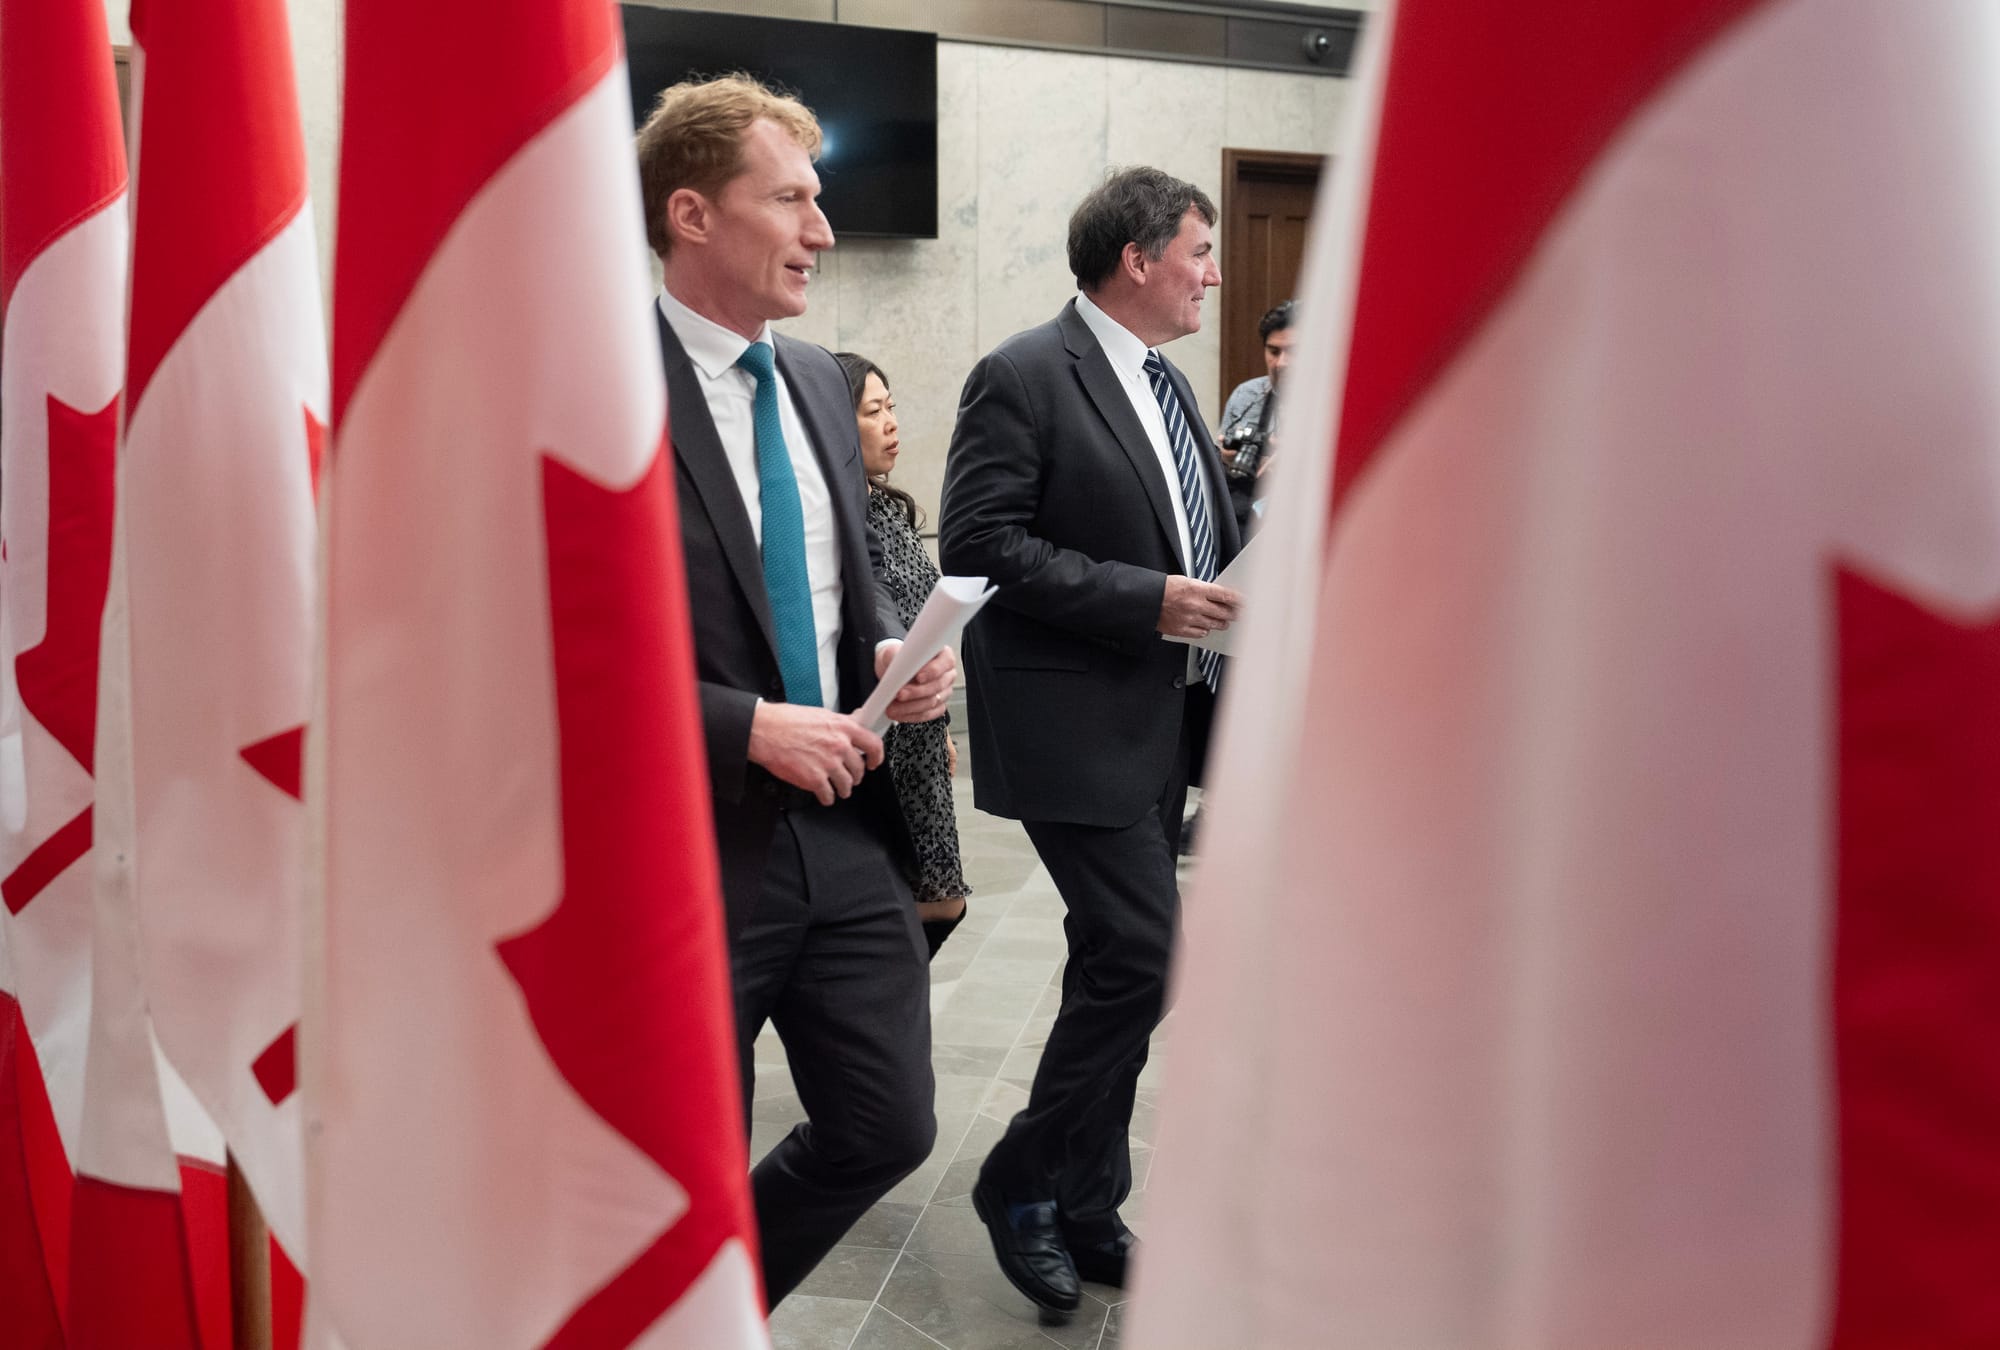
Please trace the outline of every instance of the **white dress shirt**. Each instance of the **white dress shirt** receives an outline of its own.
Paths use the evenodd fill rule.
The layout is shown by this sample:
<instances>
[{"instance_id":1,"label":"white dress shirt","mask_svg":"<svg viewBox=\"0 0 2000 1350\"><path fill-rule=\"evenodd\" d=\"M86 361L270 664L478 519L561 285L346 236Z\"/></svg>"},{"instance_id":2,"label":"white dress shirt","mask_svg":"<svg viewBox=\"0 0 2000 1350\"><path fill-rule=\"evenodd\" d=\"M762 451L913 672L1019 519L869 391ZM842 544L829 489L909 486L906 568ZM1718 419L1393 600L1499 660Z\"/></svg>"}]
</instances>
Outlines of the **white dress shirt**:
<instances>
[{"instance_id":1,"label":"white dress shirt","mask_svg":"<svg viewBox=\"0 0 2000 1350\"><path fill-rule=\"evenodd\" d=\"M757 469L754 418L755 377L735 364L752 342L690 309L663 288L659 308L693 364L711 418L744 503L754 536L762 547L761 488ZM837 651L843 590L830 494L812 444L783 377L773 365L782 431L796 477L803 516L807 570L810 582L822 697L827 708L839 707ZM756 339L772 346L768 324Z\"/></svg>"},{"instance_id":2,"label":"white dress shirt","mask_svg":"<svg viewBox=\"0 0 2000 1350\"><path fill-rule=\"evenodd\" d=\"M1099 343L1121 383L1159 462L1173 511L1184 573L1191 569L1191 546L1186 505L1181 492L1179 472L1168 436L1164 415L1144 366L1149 348L1136 336L1097 306L1087 294L1077 293L1076 309ZM1196 473L1197 490L1201 491L1214 538L1214 513L1201 472ZM1182 409L1191 429L1199 422L1192 410Z\"/></svg>"}]
</instances>

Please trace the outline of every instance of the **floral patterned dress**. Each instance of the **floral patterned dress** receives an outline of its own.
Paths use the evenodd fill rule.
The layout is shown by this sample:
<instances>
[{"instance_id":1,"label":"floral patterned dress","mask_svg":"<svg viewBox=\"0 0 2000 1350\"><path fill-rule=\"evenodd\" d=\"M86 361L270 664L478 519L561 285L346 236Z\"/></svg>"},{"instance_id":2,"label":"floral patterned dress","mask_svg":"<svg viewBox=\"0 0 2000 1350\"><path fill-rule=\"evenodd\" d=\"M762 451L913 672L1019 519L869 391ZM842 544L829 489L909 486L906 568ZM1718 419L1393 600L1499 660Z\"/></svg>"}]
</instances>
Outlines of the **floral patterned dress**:
<instances>
[{"instance_id":1,"label":"floral patterned dress","mask_svg":"<svg viewBox=\"0 0 2000 1350\"><path fill-rule=\"evenodd\" d=\"M970 895L960 860L951 778L947 764L948 716L926 723L892 725L885 737L885 749L900 803L920 861L920 876L913 889L916 901L924 902ZM867 517L881 539L883 554L882 570L904 625L912 624L940 575L926 552L917 531L894 499L870 486Z\"/></svg>"}]
</instances>

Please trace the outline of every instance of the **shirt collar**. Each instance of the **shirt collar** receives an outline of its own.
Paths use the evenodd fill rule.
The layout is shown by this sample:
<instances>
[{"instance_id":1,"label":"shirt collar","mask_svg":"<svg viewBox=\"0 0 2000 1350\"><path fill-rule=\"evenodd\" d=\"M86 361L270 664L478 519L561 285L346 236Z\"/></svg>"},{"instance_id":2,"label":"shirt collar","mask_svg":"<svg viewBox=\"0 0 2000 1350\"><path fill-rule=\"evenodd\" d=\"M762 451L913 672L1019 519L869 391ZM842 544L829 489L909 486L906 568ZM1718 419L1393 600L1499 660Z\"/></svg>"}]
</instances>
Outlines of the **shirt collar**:
<instances>
[{"instance_id":1,"label":"shirt collar","mask_svg":"<svg viewBox=\"0 0 2000 1350\"><path fill-rule=\"evenodd\" d=\"M733 367L752 341L700 314L684 304L663 287L658 302L662 313L691 360L707 379L714 380ZM768 322L755 340L773 345Z\"/></svg>"},{"instance_id":2,"label":"shirt collar","mask_svg":"<svg viewBox=\"0 0 2000 1350\"><path fill-rule=\"evenodd\" d=\"M1131 375L1142 374L1148 351L1144 343L1134 334L1096 305L1087 294L1079 292L1075 299L1076 309L1116 369Z\"/></svg>"}]
</instances>

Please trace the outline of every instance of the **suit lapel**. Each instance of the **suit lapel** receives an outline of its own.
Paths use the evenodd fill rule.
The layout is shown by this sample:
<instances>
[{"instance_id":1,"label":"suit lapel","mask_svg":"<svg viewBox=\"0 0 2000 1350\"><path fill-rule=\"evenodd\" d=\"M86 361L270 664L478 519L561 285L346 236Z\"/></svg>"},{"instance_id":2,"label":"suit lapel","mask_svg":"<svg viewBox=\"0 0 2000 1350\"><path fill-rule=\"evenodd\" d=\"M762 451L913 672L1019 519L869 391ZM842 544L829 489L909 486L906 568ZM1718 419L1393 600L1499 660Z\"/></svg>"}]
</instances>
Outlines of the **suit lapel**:
<instances>
[{"instance_id":1,"label":"suit lapel","mask_svg":"<svg viewBox=\"0 0 2000 1350\"><path fill-rule=\"evenodd\" d=\"M860 539L861 522L854 512L854 496L846 488L845 478L862 473L853 456L841 456L834 452L843 443L840 424L830 419L836 416L846 424L850 440L854 436L852 415L846 407L844 386L829 409L829 394L797 360L792 339L773 334L777 366L792 394L792 403L811 440L814 454L827 484L843 558L848 540Z\"/></svg>"},{"instance_id":2,"label":"suit lapel","mask_svg":"<svg viewBox=\"0 0 2000 1350\"><path fill-rule=\"evenodd\" d=\"M1135 471L1174 556L1180 559L1184 572L1188 565L1180 550L1179 531L1159 460L1109 359L1071 301L1058 318L1069 351L1076 359L1076 374Z\"/></svg>"},{"instance_id":3,"label":"suit lapel","mask_svg":"<svg viewBox=\"0 0 2000 1350\"><path fill-rule=\"evenodd\" d=\"M660 331L668 389L671 438L676 456L695 488L727 562L772 651L776 653L775 631L762 571L761 556L745 505L712 420L694 366L656 303L654 308Z\"/></svg>"}]
</instances>

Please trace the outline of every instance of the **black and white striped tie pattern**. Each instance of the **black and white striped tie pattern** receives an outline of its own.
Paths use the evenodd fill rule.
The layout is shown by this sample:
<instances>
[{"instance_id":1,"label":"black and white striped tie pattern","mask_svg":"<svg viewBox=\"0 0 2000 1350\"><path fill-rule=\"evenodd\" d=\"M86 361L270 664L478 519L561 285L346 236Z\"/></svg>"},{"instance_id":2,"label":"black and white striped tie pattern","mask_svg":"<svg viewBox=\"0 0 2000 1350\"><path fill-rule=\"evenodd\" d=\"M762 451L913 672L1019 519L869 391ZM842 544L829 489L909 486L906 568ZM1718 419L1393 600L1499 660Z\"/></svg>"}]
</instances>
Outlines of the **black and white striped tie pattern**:
<instances>
[{"instance_id":1,"label":"black and white striped tie pattern","mask_svg":"<svg viewBox=\"0 0 2000 1350\"><path fill-rule=\"evenodd\" d=\"M1175 462L1190 537L1189 575L1204 582L1214 580L1216 573L1216 553L1201 477L1200 464L1192 434L1161 357L1149 349L1143 366L1164 418L1168 441ZM1196 660L1203 679L1211 691L1218 691L1221 656L1204 649L1196 649Z\"/></svg>"}]
</instances>

